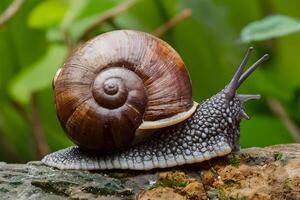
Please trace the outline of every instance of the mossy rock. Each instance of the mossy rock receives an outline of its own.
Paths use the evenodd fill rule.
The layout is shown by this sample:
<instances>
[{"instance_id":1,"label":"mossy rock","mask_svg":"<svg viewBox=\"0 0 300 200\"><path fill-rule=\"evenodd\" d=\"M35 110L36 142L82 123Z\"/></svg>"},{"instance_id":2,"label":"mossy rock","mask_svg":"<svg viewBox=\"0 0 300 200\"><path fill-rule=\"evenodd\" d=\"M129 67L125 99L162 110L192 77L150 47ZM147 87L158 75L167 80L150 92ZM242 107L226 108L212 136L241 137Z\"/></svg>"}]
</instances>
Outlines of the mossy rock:
<instances>
[{"instance_id":1,"label":"mossy rock","mask_svg":"<svg viewBox=\"0 0 300 200\"><path fill-rule=\"evenodd\" d=\"M91 172L75 170L60 170L43 165L41 162L30 162L26 164L8 164L0 161L0 199L36 199L40 200L47 199L122 199L169 199L173 200L184 199L192 200L197 199L265 199L300 199L300 144L290 144L288 145L279 145L263 148L257 148L243 149L242 151L209 161L203 163L191 165L186 165L169 169L160 169L148 171L124 171L120 170Z\"/></svg>"}]
</instances>

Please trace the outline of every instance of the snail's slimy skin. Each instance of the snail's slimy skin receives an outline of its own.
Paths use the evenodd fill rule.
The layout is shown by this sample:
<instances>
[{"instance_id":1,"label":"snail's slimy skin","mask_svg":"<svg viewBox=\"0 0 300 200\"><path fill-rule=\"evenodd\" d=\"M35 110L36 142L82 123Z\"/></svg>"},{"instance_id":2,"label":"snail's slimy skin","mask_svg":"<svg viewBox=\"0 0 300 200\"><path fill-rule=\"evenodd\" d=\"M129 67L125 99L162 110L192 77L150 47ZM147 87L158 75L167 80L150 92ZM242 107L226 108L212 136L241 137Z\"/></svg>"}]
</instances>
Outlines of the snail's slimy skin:
<instances>
[{"instance_id":1,"label":"snail's slimy skin","mask_svg":"<svg viewBox=\"0 0 300 200\"><path fill-rule=\"evenodd\" d=\"M88 170L111 169L149 170L155 168L166 168L191 163L196 163L211 159L218 156L222 156L228 154L233 150L239 150L239 126L241 118L245 116L243 101L237 94L231 101L227 99L223 89L221 92L213 96L202 103L191 117L182 123L163 129L153 138L133 146L123 151L107 155L94 155L82 151L77 147L72 147L58 151L48 155L42 160L45 164L62 169L81 169Z\"/></svg>"}]
</instances>

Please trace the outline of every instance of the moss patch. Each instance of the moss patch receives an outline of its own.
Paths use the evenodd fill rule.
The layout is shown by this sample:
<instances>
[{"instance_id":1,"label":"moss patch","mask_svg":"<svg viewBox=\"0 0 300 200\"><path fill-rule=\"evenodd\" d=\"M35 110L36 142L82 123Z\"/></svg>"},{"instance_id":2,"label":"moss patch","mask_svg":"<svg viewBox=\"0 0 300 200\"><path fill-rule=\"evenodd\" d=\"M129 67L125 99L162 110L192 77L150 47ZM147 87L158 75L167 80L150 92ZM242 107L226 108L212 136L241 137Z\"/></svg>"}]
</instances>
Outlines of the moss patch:
<instances>
[{"instance_id":1,"label":"moss patch","mask_svg":"<svg viewBox=\"0 0 300 200\"><path fill-rule=\"evenodd\" d=\"M176 172L172 172L160 173L159 176L159 180L149 188L164 187L171 187L169 188L183 187L187 186L188 182L189 182L189 178L182 172L174 171Z\"/></svg>"},{"instance_id":2,"label":"moss patch","mask_svg":"<svg viewBox=\"0 0 300 200\"><path fill-rule=\"evenodd\" d=\"M197 180L188 176L183 172L178 171L175 171L171 172L164 172L159 174L159 178L157 182L149 187L148 190L142 191L140 194L140 198L137 199L165 199L166 197L162 198L161 190L162 191L168 191L168 192L170 196L174 196L175 199L199 200L203 199L207 199L206 195L205 190L202 183L197 181ZM173 200L173 198L168 198L166 199L171 199Z\"/></svg>"},{"instance_id":3,"label":"moss patch","mask_svg":"<svg viewBox=\"0 0 300 200\"><path fill-rule=\"evenodd\" d=\"M279 161L282 166L284 166L288 164L288 157L286 156L281 152L274 152L273 156L274 156L275 161Z\"/></svg>"},{"instance_id":4,"label":"moss patch","mask_svg":"<svg viewBox=\"0 0 300 200\"><path fill-rule=\"evenodd\" d=\"M233 166L237 166L236 167L240 165L241 161L241 157L240 159L239 155L235 155L231 154L232 155L227 156L227 163Z\"/></svg>"},{"instance_id":5,"label":"moss patch","mask_svg":"<svg viewBox=\"0 0 300 200\"><path fill-rule=\"evenodd\" d=\"M38 180L35 180L31 181L31 183L32 185L40 188L46 192L51 193L68 196L70 193L70 187L78 186L77 185L77 184L65 181L50 181Z\"/></svg>"},{"instance_id":6,"label":"moss patch","mask_svg":"<svg viewBox=\"0 0 300 200\"><path fill-rule=\"evenodd\" d=\"M283 153L281 152L274 152L273 156L274 156L275 161L278 161L282 159L283 157Z\"/></svg>"},{"instance_id":7,"label":"moss patch","mask_svg":"<svg viewBox=\"0 0 300 200\"><path fill-rule=\"evenodd\" d=\"M81 190L94 194L107 196L105 195L116 195L118 196L122 195L129 196L127 195L132 195L133 193L132 189L128 188L125 188L121 182L121 181L118 180L116 179L110 182L106 183L103 187L92 185L94 186L86 186Z\"/></svg>"}]
</instances>

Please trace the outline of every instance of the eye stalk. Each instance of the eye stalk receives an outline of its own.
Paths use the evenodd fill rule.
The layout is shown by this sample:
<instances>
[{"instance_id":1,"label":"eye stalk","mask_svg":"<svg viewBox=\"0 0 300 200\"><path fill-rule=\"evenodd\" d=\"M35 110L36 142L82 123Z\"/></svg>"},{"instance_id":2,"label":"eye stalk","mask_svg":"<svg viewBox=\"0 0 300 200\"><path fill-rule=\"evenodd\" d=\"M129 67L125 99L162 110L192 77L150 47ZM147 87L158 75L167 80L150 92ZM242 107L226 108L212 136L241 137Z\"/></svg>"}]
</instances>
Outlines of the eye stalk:
<instances>
[{"instance_id":1,"label":"eye stalk","mask_svg":"<svg viewBox=\"0 0 300 200\"><path fill-rule=\"evenodd\" d=\"M268 56L270 55L266 54L263 56L251 66L243 73L243 70L247 63L254 49L253 47L250 47L247 52L245 56L234 75L229 84L226 86L225 91L224 90L227 99L230 100L235 97L236 93L236 92L239 87L252 73L259 66L270 57ZM248 95L248 100L253 98L255 99L258 97L255 95Z\"/></svg>"},{"instance_id":2,"label":"eye stalk","mask_svg":"<svg viewBox=\"0 0 300 200\"><path fill-rule=\"evenodd\" d=\"M248 78L253 71L255 71L256 68L261 65L264 61L268 60L269 56L270 55L266 54L263 56L256 62L246 70L247 71L243 73L239 79L237 88Z\"/></svg>"},{"instance_id":3,"label":"eye stalk","mask_svg":"<svg viewBox=\"0 0 300 200\"><path fill-rule=\"evenodd\" d=\"M247 114L245 110L244 103L249 100L259 100L261 97L261 95L247 94L237 94L236 97L240 100L242 107L240 111L240 117L245 119L248 120L250 119L249 115Z\"/></svg>"},{"instance_id":4,"label":"eye stalk","mask_svg":"<svg viewBox=\"0 0 300 200\"><path fill-rule=\"evenodd\" d=\"M237 98L243 103L249 100L254 100L252 99L256 100L259 100L261 97L262 96L258 94L256 95L252 94L254 95L250 94L239 94L238 93Z\"/></svg>"}]
</instances>

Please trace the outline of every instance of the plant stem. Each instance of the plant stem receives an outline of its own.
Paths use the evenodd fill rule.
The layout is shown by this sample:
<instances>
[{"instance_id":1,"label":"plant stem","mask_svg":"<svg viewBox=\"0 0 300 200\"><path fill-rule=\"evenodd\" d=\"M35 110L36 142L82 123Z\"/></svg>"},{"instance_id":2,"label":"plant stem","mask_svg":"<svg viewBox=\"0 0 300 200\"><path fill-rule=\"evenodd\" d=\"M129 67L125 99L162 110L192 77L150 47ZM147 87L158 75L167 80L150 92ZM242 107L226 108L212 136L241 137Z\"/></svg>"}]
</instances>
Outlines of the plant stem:
<instances>
[{"instance_id":1,"label":"plant stem","mask_svg":"<svg viewBox=\"0 0 300 200\"><path fill-rule=\"evenodd\" d=\"M287 129L289 131L295 142L300 142L300 131L298 127L294 122L292 119L290 119L282 104L281 105L280 101L274 98L269 97L268 99L267 97L267 103L269 107L272 111L278 118Z\"/></svg>"},{"instance_id":2,"label":"plant stem","mask_svg":"<svg viewBox=\"0 0 300 200\"><path fill-rule=\"evenodd\" d=\"M14 0L9 6L3 13L3 14L0 15L0 28L3 27L6 23L8 21L14 16L21 7L23 5L24 1L25 0Z\"/></svg>"},{"instance_id":3,"label":"plant stem","mask_svg":"<svg viewBox=\"0 0 300 200\"><path fill-rule=\"evenodd\" d=\"M93 31L99 27L102 24L107 21L108 21L120 13L124 12L125 11L134 5L137 1L138 0L127 0L123 2L108 10L102 15L93 23L86 29L79 40L87 40Z\"/></svg>"},{"instance_id":4,"label":"plant stem","mask_svg":"<svg viewBox=\"0 0 300 200\"><path fill-rule=\"evenodd\" d=\"M180 22L189 17L192 13L191 9L187 8L183 10L178 14L173 17L168 21L164 24L159 27L154 31L153 30L152 34L158 37L160 37L170 29L176 25Z\"/></svg>"},{"instance_id":5,"label":"plant stem","mask_svg":"<svg viewBox=\"0 0 300 200\"><path fill-rule=\"evenodd\" d=\"M32 111L31 122L33 137L36 147L36 152L38 159L40 159L44 157L44 156L48 154L49 150L48 151L48 146L46 142L44 137L44 133L42 127L39 113L38 111L37 98L36 94L32 94L31 99L31 107Z\"/></svg>"},{"instance_id":6,"label":"plant stem","mask_svg":"<svg viewBox=\"0 0 300 200\"><path fill-rule=\"evenodd\" d=\"M5 151L4 152L5 159L8 161L12 161L15 162L20 160L16 151L16 150L13 145L11 145L5 136L2 129L3 125L3 122L1 114L0 117L0 142L1 150Z\"/></svg>"}]
</instances>

